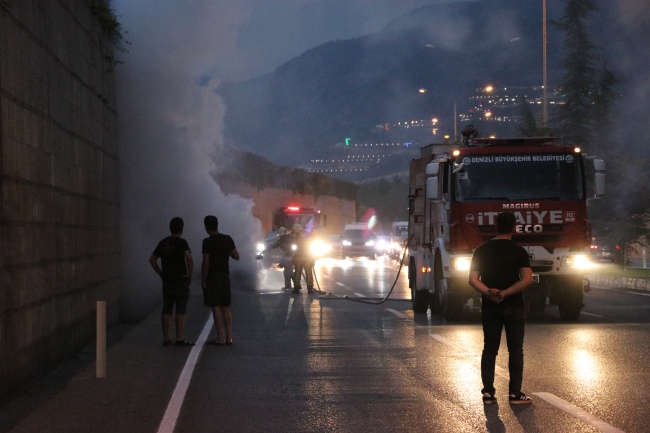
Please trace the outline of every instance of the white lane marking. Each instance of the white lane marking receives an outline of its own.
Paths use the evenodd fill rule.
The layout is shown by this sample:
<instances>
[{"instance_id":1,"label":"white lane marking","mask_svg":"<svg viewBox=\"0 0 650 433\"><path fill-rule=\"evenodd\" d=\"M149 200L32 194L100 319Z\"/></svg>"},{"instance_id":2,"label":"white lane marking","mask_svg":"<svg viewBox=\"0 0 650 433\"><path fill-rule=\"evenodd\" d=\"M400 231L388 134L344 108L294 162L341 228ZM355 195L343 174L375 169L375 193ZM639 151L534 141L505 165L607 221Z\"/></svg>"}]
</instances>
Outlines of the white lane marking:
<instances>
[{"instance_id":1,"label":"white lane marking","mask_svg":"<svg viewBox=\"0 0 650 433\"><path fill-rule=\"evenodd\" d=\"M189 384L199 356L210 332L212 327L212 315L209 315L202 331L195 346L191 350L171 398L158 430L158 433L173 433Z\"/></svg>"},{"instance_id":2,"label":"white lane marking","mask_svg":"<svg viewBox=\"0 0 650 433\"><path fill-rule=\"evenodd\" d=\"M581 314L583 315L595 317L600 318L605 318L605 316L597 315L598 314L589 313L582 311Z\"/></svg>"},{"instance_id":3,"label":"white lane marking","mask_svg":"<svg viewBox=\"0 0 650 433\"><path fill-rule=\"evenodd\" d=\"M367 297L363 294L359 293L355 292L356 293L352 293L358 297Z\"/></svg>"},{"instance_id":4,"label":"white lane marking","mask_svg":"<svg viewBox=\"0 0 650 433\"><path fill-rule=\"evenodd\" d=\"M387 308L385 310L395 315L400 318L405 319L411 319L406 315L393 309Z\"/></svg>"},{"instance_id":5,"label":"white lane marking","mask_svg":"<svg viewBox=\"0 0 650 433\"><path fill-rule=\"evenodd\" d=\"M603 433L624 433L623 431L603 421L582 409L561 399L553 394L544 392L533 393L533 394L574 417L596 428Z\"/></svg>"},{"instance_id":6,"label":"white lane marking","mask_svg":"<svg viewBox=\"0 0 650 433\"><path fill-rule=\"evenodd\" d=\"M292 309L292 305L294 301L294 297L291 297L289 301L287 313L285 320L285 325L287 325L290 314Z\"/></svg>"},{"instance_id":7,"label":"white lane marking","mask_svg":"<svg viewBox=\"0 0 650 433\"><path fill-rule=\"evenodd\" d=\"M622 293L626 293L635 295L646 296L650 296L650 294L648 293L641 293L632 291L616 289L612 288L600 287L595 287L596 289L610 291Z\"/></svg>"},{"instance_id":8,"label":"white lane marking","mask_svg":"<svg viewBox=\"0 0 650 433\"><path fill-rule=\"evenodd\" d=\"M336 282L334 283L342 287L346 287L345 284L338 282Z\"/></svg>"},{"instance_id":9,"label":"white lane marking","mask_svg":"<svg viewBox=\"0 0 650 433\"><path fill-rule=\"evenodd\" d=\"M644 296L650 296L650 294L646 293L642 293L630 291L622 291L625 293L637 295Z\"/></svg>"},{"instance_id":10,"label":"white lane marking","mask_svg":"<svg viewBox=\"0 0 650 433\"><path fill-rule=\"evenodd\" d=\"M460 352L467 357L470 357L478 360L480 366L480 356L471 352L462 346L438 334L431 334L430 332L429 336L439 342L450 347L455 350ZM507 377L507 373L505 369L495 364L495 375L503 377Z\"/></svg>"}]
</instances>

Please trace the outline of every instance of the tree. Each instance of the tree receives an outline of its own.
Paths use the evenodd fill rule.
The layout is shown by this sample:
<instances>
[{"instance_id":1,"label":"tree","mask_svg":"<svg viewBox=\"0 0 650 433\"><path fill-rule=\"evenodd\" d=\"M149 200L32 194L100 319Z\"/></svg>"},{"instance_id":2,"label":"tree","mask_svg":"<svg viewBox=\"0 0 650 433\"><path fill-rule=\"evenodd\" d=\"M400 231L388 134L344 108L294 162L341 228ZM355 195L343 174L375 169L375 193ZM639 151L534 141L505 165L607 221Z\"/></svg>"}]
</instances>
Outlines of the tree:
<instances>
[{"instance_id":1,"label":"tree","mask_svg":"<svg viewBox=\"0 0 650 433\"><path fill-rule=\"evenodd\" d=\"M554 23L565 35L563 46L566 53L561 63L565 71L560 88L565 98L565 102L558 111L558 118L562 137L571 143L586 147L593 135L593 119L592 115L595 74L595 68L594 64L596 60L595 47L590 40L587 23L592 13L598 10L593 0L567 0L564 16Z\"/></svg>"},{"instance_id":2,"label":"tree","mask_svg":"<svg viewBox=\"0 0 650 433\"><path fill-rule=\"evenodd\" d=\"M616 115L615 103L618 95L614 89L619 80L612 71L611 72L604 63L599 79L593 99L593 141L592 152L598 154L612 154L615 146L615 140L613 134Z\"/></svg>"},{"instance_id":3,"label":"tree","mask_svg":"<svg viewBox=\"0 0 650 433\"><path fill-rule=\"evenodd\" d=\"M519 120L519 124L517 127L518 133L527 137L540 137L552 135L550 128L541 127L532 112L532 111L525 95L521 97L520 111L521 117Z\"/></svg>"}]
</instances>

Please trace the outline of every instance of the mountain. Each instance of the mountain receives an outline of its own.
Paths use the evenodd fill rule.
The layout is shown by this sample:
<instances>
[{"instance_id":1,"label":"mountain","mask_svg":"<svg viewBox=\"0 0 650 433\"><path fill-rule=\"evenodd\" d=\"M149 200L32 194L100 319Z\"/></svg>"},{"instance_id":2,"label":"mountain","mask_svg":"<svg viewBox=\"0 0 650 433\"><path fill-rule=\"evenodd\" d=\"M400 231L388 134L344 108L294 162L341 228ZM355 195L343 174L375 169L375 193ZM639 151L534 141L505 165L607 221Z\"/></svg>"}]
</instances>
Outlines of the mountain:
<instances>
[{"instance_id":1,"label":"mountain","mask_svg":"<svg viewBox=\"0 0 650 433\"><path fill-rule=\"evenodd\" d=\"M541 1L484 0L426 6L397 18L378 33L352 39L329 42L309 50L279 67L270 74L246 82L222 84L218 90L226 102L225 135L230 146L259 154L278 164L296 166L329 155L336 144L349 137L358 142L407 139L410 133L422 146L435 137L418 138L416 129L398 131L388 128L388 124L419 119L443 118L448 125L452 122L454 101L460 112L470 109L469 97L487 83L504 86L525 87L541 85L542 66ZM648 39L648 34L630 36L631 31L613 18L621 14L612 2L603 2L602 9L596 16L594 38L615 61L607 66L631 68L625 51L640 49ZM559 84L561 77L562 35L549 24L548 45L549 88ZM564 1L548 0L549 21L563 14ZM624 80L622 87L633 93L634 87ZM619 75L630 72L624 69Z\"/></svg>"}]
</instances>

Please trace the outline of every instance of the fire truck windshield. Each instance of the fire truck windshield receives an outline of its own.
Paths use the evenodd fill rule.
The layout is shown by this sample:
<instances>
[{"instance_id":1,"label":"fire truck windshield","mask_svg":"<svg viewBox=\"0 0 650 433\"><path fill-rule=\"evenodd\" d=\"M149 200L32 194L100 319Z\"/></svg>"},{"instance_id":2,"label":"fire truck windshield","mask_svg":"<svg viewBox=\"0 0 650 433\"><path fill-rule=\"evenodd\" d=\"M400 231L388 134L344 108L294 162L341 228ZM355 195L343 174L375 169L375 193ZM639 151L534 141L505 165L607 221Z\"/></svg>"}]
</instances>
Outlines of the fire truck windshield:
<instances>
[{"instance_id":1,"label":"fire truck windshield","mask_svg":"<svg viewBox=\"0 0 650 433\"><path fill-rule=\"evenodd\" d=\"M585 197L584 191L581 160L578 155L564 154L529 154L493 155L472 155L459 158L454 164L452 176L455 201L460 202L488 201L545 200L579 200Z\"/></svg>"}]
</instances>

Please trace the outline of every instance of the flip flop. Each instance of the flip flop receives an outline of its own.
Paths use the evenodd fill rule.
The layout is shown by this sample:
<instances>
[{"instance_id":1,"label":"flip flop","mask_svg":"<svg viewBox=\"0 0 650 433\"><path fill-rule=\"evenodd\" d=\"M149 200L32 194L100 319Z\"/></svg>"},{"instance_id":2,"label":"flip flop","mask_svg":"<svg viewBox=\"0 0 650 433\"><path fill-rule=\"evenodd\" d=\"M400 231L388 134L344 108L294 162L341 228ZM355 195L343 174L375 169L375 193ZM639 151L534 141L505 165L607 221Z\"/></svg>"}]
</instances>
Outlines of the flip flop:
<instances>
[{"instance_id":1,"label":"flip flop","mask_svg":"<svg viewBox=\"0 0 650 433\"><path fill-rule=\"evenodd\" d=\"M212 340L208 342L207 341L206 345L219 346L223 346L227 344L228 343L222 342L217 342L216 340Z\"/></svg>"}]
</instances>

